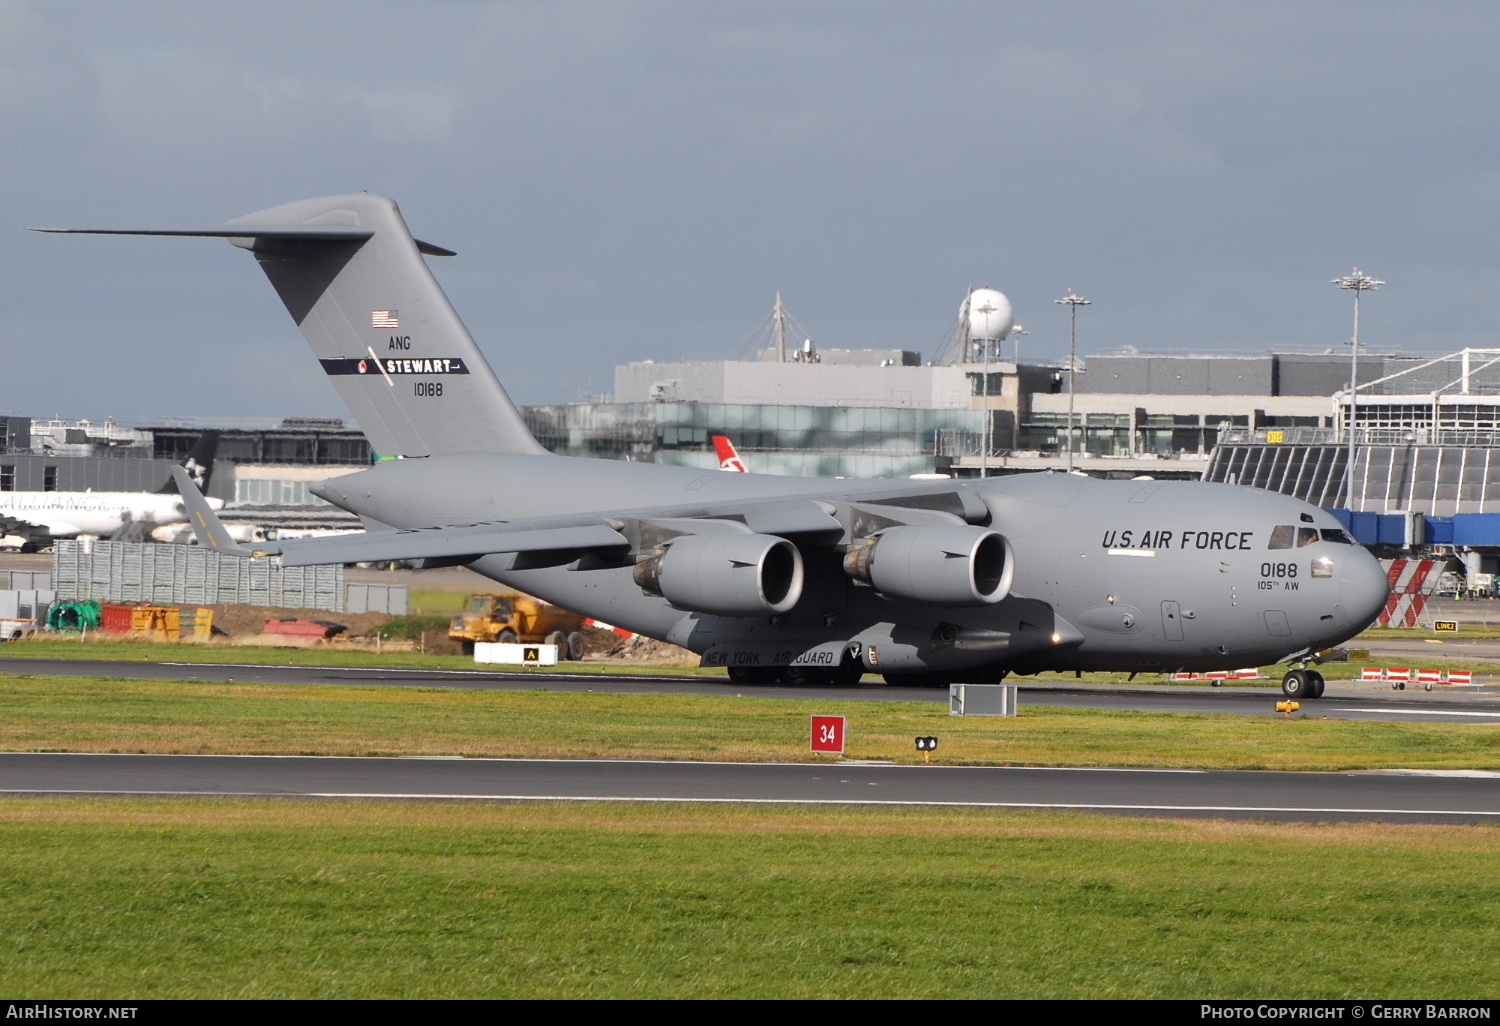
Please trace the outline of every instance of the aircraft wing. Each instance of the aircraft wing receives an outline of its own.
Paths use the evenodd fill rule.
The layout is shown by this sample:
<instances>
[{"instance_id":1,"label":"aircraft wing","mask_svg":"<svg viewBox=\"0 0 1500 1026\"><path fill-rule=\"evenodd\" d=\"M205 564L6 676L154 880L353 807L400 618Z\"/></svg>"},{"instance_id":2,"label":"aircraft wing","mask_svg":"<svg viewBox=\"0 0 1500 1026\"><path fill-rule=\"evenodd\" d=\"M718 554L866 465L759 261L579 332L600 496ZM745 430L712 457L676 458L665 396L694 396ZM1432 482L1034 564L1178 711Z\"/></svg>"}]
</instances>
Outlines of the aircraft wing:
<instances>
[{"instance_id":1,"label":"aircraft wing","mask_svg":"<svg viewBox=\"0 0 1500 1026\"><path fill-rule=\"evenodd\" d=\"M989 511L973 492L960 484L893 485L878 488L854 487L848 494L819 498L774 496L694 506L670 506L569 516L376 531L330 538L259 542L247 547L233 541L181 466L172 470L200 544L238 555L257 557L277 556L285 567L412 559L468 560L499 553L595 553L619 557L655 547L687 534L749 534L795 537L814 545L832 546L894 526L958 526L987 520Z\"/></svg>"},{"instance_id":2,"label":"aircraft wing","mask_svg":"<svg viewBox=\"0 0 1500 1026\"><path fill-rule=\"evenodd\" d=\"M413 529L400 529L318 539L261 542L245 548L232 539L182 466L171 469L200 544L236 555L255 557L278 555L285 566L319 565L409 559L451 559L499 553L564 551L621 548L629 544L614 526L602 519L586 517L544 521L494 522Z\"/></svg>"},{"instance_id":3,"label":"aircraft wing","mask_svg":"<svg viewBox=\"0 0 1500 1026\"><path fill-rule=\"evenodd\" d=\"M254 545L255 554L279 555L284 566L428 558L451 559L499 553L531 553L617 550L617 554L644 549L681 535L734 533L797 537L811 544L836 545L853 533L865 534L889 526L954 526L988 518L988 510L968 488L921 486L822 499L770 497L704 506L624 510L587 515L370 532L365 534Z\"/></svg>"}]
</instances>

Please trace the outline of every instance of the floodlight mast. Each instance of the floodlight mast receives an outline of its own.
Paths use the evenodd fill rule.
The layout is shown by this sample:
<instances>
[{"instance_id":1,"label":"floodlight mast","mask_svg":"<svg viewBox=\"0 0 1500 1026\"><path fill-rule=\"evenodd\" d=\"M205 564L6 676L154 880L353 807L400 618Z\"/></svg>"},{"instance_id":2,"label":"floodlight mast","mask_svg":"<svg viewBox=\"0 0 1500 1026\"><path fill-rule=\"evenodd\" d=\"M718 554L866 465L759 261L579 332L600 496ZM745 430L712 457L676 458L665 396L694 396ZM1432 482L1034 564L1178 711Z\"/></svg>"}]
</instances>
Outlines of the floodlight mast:
<instances>
[{"instance_id":1,"label":"floodlight mast","mask_svg":"<svg viewBox=\"0 0 1500 1026\"><path fill-rule=\"evenodd\" d=\"M989 359L991 343L987 337L976 344L983 346L982 381L982 400L984 411L983 427L981 444L982 448L981 459L981 478L988 478L988 462L990 443L990 430L992 418L988 389L989 379Z\"/></svg>"},{"instance_id":2,"label":"floodlight mast","mask_svg":"<svg viewBox=\"0 0 1500 1026\"><path fill-rule=\"evenodd\" d=\"M1337 288L1354 292L1354 310L1353 335L1350 341L1351 349L1351 376L1349 394L1349 409L1346 423L1348 451L1345 480L1346 488L1346 508L1354 511L1355 430L1357 401L1357 360L1358 356L1360 299L1362 292L1375 290L1386 283L1362 272L1355 266L1353 273L1330 280Z\"/></svg>"},{"instance_id":3,"label":"floodlight mast","mask_svg":"<svg viewBox=\"0 0 1500 1026\"><path fill-rule=\"evenodd\" d=\"M1067 432L1067 469L1070 473L1074 467L1073 451L1074 447L1074 419L1076 356L1076 316L1078 307L1091 305L1091 300L1083 296L1077 295L1070 286L1066 296L1053 302L1068 306L1070 310L1069 400Z\"/></svg>"}]
</instances>

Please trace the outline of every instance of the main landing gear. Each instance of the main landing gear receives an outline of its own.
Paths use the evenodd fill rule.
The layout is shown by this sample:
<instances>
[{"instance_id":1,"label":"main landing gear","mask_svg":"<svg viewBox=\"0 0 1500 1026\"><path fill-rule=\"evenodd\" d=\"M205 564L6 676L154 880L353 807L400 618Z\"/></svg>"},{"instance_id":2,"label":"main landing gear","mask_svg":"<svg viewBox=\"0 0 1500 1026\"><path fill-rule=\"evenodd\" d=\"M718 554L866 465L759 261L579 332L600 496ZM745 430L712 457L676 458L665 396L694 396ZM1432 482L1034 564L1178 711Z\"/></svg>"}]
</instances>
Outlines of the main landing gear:
<instances>
[{"instance_id":1,"label":"main landing gear","mask_svg":"<svg viewBox=\"0 0 1500 1026\"><path fill-rule=\"evenodd\" d=\"M838 667L787 666L779 668L730 666L727 670L728 679L734 683L752 685L779 684L792 687L851 686L858 684L864 672L862 665L858 661L845 659Z\"/></svg>"},{"instance_id":2,"label":"main landing gear","mask_svg":"<svg viewBox=\"0 0 1500 1026\"><path fill-rule=\"evenodd\" d=\"M1325 682L1322 674L1317 671L1298 668L1287 672L1282 681L1282 691L1287 698L1300 700L1321 698L1324 692Z\"/></svg>"}]
</instances>

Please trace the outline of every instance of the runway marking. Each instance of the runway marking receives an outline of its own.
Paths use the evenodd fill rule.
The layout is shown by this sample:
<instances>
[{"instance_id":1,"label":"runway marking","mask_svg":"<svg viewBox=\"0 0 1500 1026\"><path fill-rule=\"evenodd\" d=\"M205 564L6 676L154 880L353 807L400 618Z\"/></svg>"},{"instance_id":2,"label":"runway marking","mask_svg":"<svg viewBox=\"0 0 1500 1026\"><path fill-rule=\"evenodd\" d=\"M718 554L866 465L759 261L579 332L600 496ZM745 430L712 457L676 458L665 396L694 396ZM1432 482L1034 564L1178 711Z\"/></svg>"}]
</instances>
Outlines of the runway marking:
<instances>
[{"instance_id":1,"label":"runway marking","mask_svg":"<svg viewBox=\"0 0 1500 1026\"><path fill-rule=\"evenodd\" d=\"M1455 711L1430 709L1412 709L1404 708L1397 710L1384 709L1372 707L1340 707L1329 710L1335 712L1381 713L1400 715L1453 716L1462 716L1486 718L1500 718L1500 712Z\"/></svg>"},{"instance_id":2,"label":"runway marking","mask_svg":"<svg viewBox=\"0 0 1500 1026\"><path fill-rule=\"evenodd\" d=\"M1206 774L1216 772L1278 772L1260 771L1136 767L1000 766L968 765L928 765L877 760L856 760L803 763L764 762L756 763L677 759L488 757L448 756L373 756L224 753L69 752L0 751L0 758L14 756L70 759L84 757L112 759L234 759L257 760L287 759L370 761L462 761L472 763L505 763L579 765L618 764L641 765L731 767L746 769L765 768L809 768L832 769L855 767L907 769L927 773L938 771L974 771L1000 773L1043 772L1127 773L1132 774Z\"/></svg>"},{"instance_id":3,"label":"runway marking","mask_svg":"<svg viewBox=\"0 0 1500 1026\"><path fill-rule=\"evenodd\" d=\"M1432 777L1445 778L1476 778L1489 779L1500 778L1500 772L1484 770L1407 769L1379 769L1381 770L1350 771L1362 775L1382 775Z\"/></svg>"},{"instance_id":4,"label":"runway marking","mask_svg":"<svg viewBox=\"0 0 1500 1026\"><path fill-rule=\"evenodd\" d=\"M1485 811L1384 808L1285 807L1028 802L845 799L795 798L734 798L655 796L595 796L508 794L340 792L139 791L33 788L29 789L0 789L0 794L26 795L61 794L161 797L282 797L331 799L448 800L518 802L594 802L819 805L976 807L1080 811L1201 812L1294 814L1500 817L1500 810Z\"/></svg>"}]
</instances>

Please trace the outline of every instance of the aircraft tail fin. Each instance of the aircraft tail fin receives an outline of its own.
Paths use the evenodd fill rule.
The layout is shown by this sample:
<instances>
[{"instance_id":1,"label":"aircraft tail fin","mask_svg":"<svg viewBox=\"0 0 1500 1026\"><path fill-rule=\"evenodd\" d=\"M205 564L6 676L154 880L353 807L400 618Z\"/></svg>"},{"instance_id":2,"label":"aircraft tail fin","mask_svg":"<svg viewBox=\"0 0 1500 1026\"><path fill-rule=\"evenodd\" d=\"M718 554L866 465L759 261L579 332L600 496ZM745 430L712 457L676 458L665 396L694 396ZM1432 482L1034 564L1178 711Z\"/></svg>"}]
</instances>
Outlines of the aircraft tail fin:
<instances>
[{"instance_id":1,"label":"aircraft tail fin","mask_svg":"<svg viewBox=\"0 0 1500 1026\"><path fill-rule=\"evenodd\" d=\"M182 466L173 466L172 473L176 486L183 500L190 524L200 545L237 555L250 555L249 551L242 548L236 543L193 482L187 470Z\"/></svg>"},{"instance_id":2,"label":"aircraft tail fin","mask_svg":"<svg viewBox=\"0 0 1500 1026\"><path fill-rule=\"evenodd\" d=\"M394 201L366 193L299 201L265 210L210 228L106 229L38 229L87 233L220 237L252 252L375 450L381 458L416 457L471 453L544 454L422 258L422 254L453 255L451 251L413 239Z\"/></svg>"},{"instance_id":3,"label":"aircraft tail fin","mask_svg":"<svg viewBox=\"0 0 1500 1026\"><path fill-rule=\"evenodd\" d=\"M716 435L711 438L715 446L716 453L720 461L720 471L747 473L747 469L730 439L723 435Z\"/></svg>"},{"instance_id":4,"label":"aircraft tail fin","mask_svg":"<svg viewBox=\"0 0 1500 1026\"><path fill-rule=\"evenodd\" d=\"M199 437L181 464L195 483L199 490L206 493L210 484L221 432L217 430L206 430ZM167 494L180 490L174 481L169 481L158 489L158 494Z\"/></svg>"}]
</instances>

